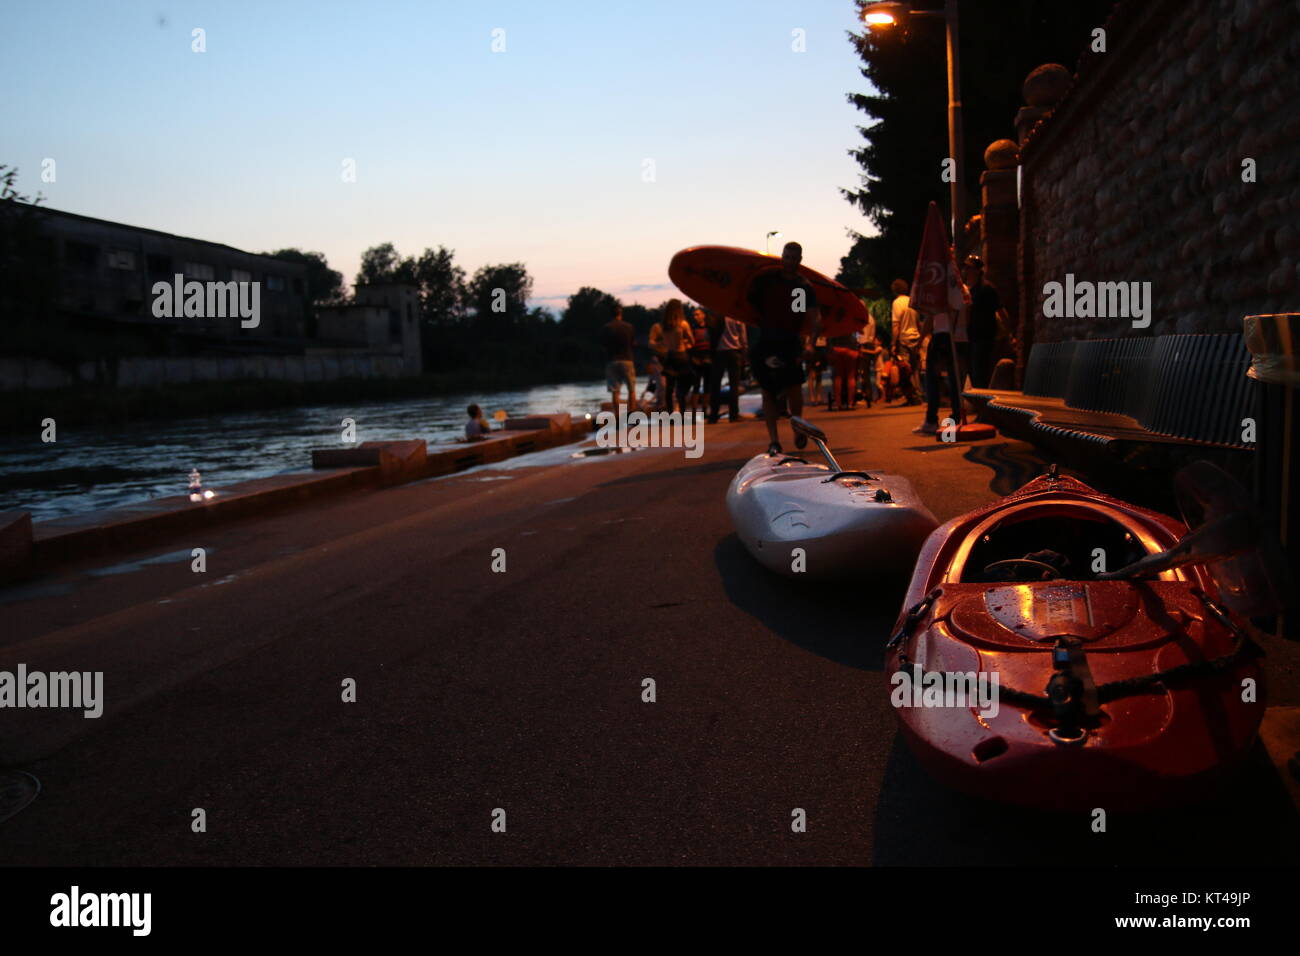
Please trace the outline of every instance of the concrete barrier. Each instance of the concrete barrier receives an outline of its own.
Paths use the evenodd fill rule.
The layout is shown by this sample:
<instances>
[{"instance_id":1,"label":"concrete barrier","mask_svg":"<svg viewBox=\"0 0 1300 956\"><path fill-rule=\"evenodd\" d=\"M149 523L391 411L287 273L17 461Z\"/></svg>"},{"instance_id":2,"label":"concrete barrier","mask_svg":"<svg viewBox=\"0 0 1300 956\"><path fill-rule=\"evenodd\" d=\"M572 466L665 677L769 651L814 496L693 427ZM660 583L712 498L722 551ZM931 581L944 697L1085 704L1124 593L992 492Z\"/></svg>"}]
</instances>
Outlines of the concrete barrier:
<instances>
[{"instance_id":1,"label":"concrete barrier","mask_svg":"<svg viewBox=\"0 0 1300 956\"><path fill-rule=\"evenodd\" d=\"M379 467L382 485L389 486L424 477L427 461L427 449L425 440L367 441L354 448L312 450L312 469L347 467Z\"/></svg>"},{"instance_id":2,"label":"concrete barrier","mask_svg":"<svg viewBox=\"0 0 1300 956\"><path fill-rule=\"evenodd\" d=\"M178 534L334 493L379 485L381 478L378 466L335 469L319 474L278 475L214 489L217 497L201 502L191 502L187 495L171 496L121 507L67 516L36 524L33 528L33 564L37 570L95 555L143 547Z\"/></svg>"},{"instance_id":3,"label":"concrete barrier","mask_svg":"<svg viewBox=\"0 0 1300 956\"><path fill-rule=\"evenodd\" d=\"M511 431L536 430L567 430L571 423L571 416L565 412L556 414L530 416L522 418L507 419L503 426L504 430Z\"/></svg>"},{"instance_id":4,"label":"concrete barrier","mask_svg":"<svg viewBox=\"0 0 1300 956\"><path fill-rule=\"evenodd\" d=\"M547 427L530 430L498 430L487 440L450 446L430 454L424 440L366 442L354 448L312 450L312 472L278 475L214 489L217 497L203 502L192 502L183 494L116 508L68 516L32 525L26 512L0 513L0 570L11 558L22 573L100 554L142 548L175 535L328 495L364 488L385 487L448 474L522 454L584 439L594 425L584 418L574 422L567 416L544 416Z\"/></svg>"}]
</instances>

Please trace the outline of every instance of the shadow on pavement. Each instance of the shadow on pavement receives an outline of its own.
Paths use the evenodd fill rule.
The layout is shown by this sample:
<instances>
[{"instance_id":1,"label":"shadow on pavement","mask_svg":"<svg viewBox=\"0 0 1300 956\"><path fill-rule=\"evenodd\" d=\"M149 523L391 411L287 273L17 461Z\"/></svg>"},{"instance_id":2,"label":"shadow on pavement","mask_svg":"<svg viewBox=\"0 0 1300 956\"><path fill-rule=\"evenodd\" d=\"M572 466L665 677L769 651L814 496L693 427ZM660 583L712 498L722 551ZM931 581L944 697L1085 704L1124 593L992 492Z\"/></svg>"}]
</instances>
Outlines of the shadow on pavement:
<instances>
[{"instance_id":1,"label":"shadow on pavement","mask_svg":"<svg viewBox=\"0 0 1300 956\"><path fill-rule=\"evenodd\" d=\"M598 486L604 488L664 479L664 473L667 469L674 479L686 476L711 474L717 472L727 472L734 473L750 459L748 457L693 465L681 466L681 459L674 456L666 461L667 468L660 468L612 479Z\"/></svg>"},{"instance_id":2,"label":"shadow on pavement","mask_svg":"<svg viewBox=\"0 0 1300 956\"><path fill-rule=\"evenodd\" d=\"M752 558L734 532L720 540L714 550L714 561L728 599L738 608L754 617L775 635L835 663L864 670L882 670L884 647L902 605L910 566L893 579L877 578L831 582L797 581L771 572Z\"/></svg>"},{"instance_id":3,"label":"shadow on pavement","mask_svg":"<svg viewBox=\"0 0 1300 956\"><path fill-rule=\"evenodd\" d=\"M927 443L922 445L902 446L901 450L929 454L927 453L943 452L950 451L956 448L970 447L965 445L940 443L936 441Z\"/></svg>"},{"instance_id":4,"label":"shadow on pavement","mask_svg":"<svg viewBox=\"0 0 1300 956\"><path fill-rule=\"evenodd\" d=\"M1300 826L1291 803L1261 744L1221 798L1214 802L1143 814L1108 813L1106 833L1093 832L1091 814L1053 814L986 802L951 791L932 780L912 755L901 735L896 735L880 790L874 827L873 863L881 865L1041 865L1049 866L1294 865L1300 848Z\"/></svg>"},{"instance_id":5,"label":"shadow on pavement","mask_svg":"<svg viewBox=\"0 0 1300 956\"><path fill-rule=\"evenodd\" d=\"M1005 442L985 443L969 447L963 457L968 461L988 467L993 473L988 487L994 494L1005 497L1036 477L1047 472L1048 466L1030 445L1019 442Z\"/></svg>"}]
</instances>

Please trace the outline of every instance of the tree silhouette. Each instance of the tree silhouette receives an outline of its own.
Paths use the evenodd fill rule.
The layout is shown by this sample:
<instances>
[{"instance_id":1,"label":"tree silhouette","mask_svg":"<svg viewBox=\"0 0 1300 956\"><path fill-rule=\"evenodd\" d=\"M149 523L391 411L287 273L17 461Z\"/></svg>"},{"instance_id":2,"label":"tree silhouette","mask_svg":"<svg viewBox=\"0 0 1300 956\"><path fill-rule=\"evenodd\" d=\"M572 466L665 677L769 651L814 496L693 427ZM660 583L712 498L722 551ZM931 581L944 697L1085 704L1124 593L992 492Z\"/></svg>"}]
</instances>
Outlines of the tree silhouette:
<instances>
[{"instance_id":1,"label":"tree silhouette","mask_svg":"<svg viewBox=\"0 0 1300 956\"><path fill-rule=\"evenodd\" d=\"M942 20L914 20L905 32L892 30L849 33L850 41L864 63L860 71L876 92L848 94L848 99L872 121L858 129L866 143L849 152L863 168L859 189L842 190L843 196L863 213L878 232L875 236L849 231L854 243L839 272L848 285L868 275L884 282L899 277L911 279L929 201L936 200L950 220L949 185L941 179L941 161L948 156L945 35ZM962 187L966 215L977 212L984 150L995 138L1014 138L1014 117L1022 102L1021 86L1025 77L1035 66L1056 61L1072 69L1091 38L1091 31L1105 22L1114 0L1000 0L996 3L963 1L959 5L964 150ZM927 6L937 9L943 5L932 0Z\"/></svg>"},{"instance_id":2,"label":"tree silhouette","mask_svg":"<svg viewBox=\"0 0 1300 956\"><path fill-rule=\"evenodd\" d=\"M610 321L618 304L617 298L594 287L584 287L569 297L567 306L560 321L565 331L575 335L594 335L599 328Z\"/></svg>"},{"instance_id":3,"label":"tree silhouette","mask_svg":"<svg viewBox=\"0 0 1300 956\"><path fill-rule=\"evenodd\" d=\"M306 289L308 302L313 305L335 305L345 300L342 274L330 268L324 254L319 252L305 252L296 248L287 248L270 253L262 253L277 259L302 264L307 267Z\"/></svg>"},{"instance_id":4,"label":"tree silhouette","mask_svg":"<svg viewBox=\"0 0 1300 956\"><path fill-rule=\"evenodd\" d=\"M522 319L527 313L527 300L531 294L533 282L522 262L482 266L466 286L466 304L473 313L472 324L478 332L492 336L503 335L522 323Z\"/></svg>"}]
</instances>

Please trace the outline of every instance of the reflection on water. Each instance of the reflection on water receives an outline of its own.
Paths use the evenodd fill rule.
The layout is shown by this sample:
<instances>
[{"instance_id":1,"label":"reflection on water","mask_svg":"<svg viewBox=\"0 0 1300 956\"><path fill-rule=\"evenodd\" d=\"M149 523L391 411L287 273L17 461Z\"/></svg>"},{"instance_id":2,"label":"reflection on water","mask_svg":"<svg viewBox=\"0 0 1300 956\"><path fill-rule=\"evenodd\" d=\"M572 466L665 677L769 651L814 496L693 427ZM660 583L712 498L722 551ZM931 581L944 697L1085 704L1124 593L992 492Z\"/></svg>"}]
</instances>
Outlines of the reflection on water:
<instances>
[{"instance_id":1,"label":"reflection on water","mask_svg":"<svg viewBox=\"0 0 1300 956\"><path fill-rule=\"evenodd\" d=\"M219 415L210 420L190 419L107 427L58 427L57 443L41 443L38 431L27 440L9 435L0 440L0 510L29 509L34 521L186 492L189 469L198 468L205 486L213 488L280 473L309 470L311 448L341 447L342 419L355 419L357 443L376 440L424 438L431 446L461 439L468 403L477 402L489 418L500 408L515 416L561 412L576 414L594 413L607 393L603 382L543 386L515 391L445 395L423 399L336 404Z\"/></svg>"}]
</instances>

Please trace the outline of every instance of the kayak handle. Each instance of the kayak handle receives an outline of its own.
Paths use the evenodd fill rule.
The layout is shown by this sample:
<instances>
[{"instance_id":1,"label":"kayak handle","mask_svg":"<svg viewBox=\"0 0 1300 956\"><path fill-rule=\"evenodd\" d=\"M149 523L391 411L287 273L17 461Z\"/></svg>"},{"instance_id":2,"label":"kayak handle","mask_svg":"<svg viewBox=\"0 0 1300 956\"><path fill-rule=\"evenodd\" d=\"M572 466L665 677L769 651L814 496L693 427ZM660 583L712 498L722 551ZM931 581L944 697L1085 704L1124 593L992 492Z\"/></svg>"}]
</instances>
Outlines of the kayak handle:
<instances>
[{"instance_id":1,"label":"kayak handle","mask_svg":"<svg viewBox=\"0 0 1300 956\"><path fill-rule=\"evenodd\" d=\"M823 431L800 416L791 416L791 426L797 437L809 438L815 443L833 472L840 473L841 469L827 445L828 438Z\"/></svg>"},{"instance_id":2,"label":"kayak handle","mask_svg":"<svg viewBox=\"0 0 1300 956\"><path fill-rule=\"evenodd\" d=\"M822 481L822 483L829 483L845 477L856 477L871 481L877 480L872 476L866 472L858 471L839 471Z\"/></svg>"}]
</instances>

